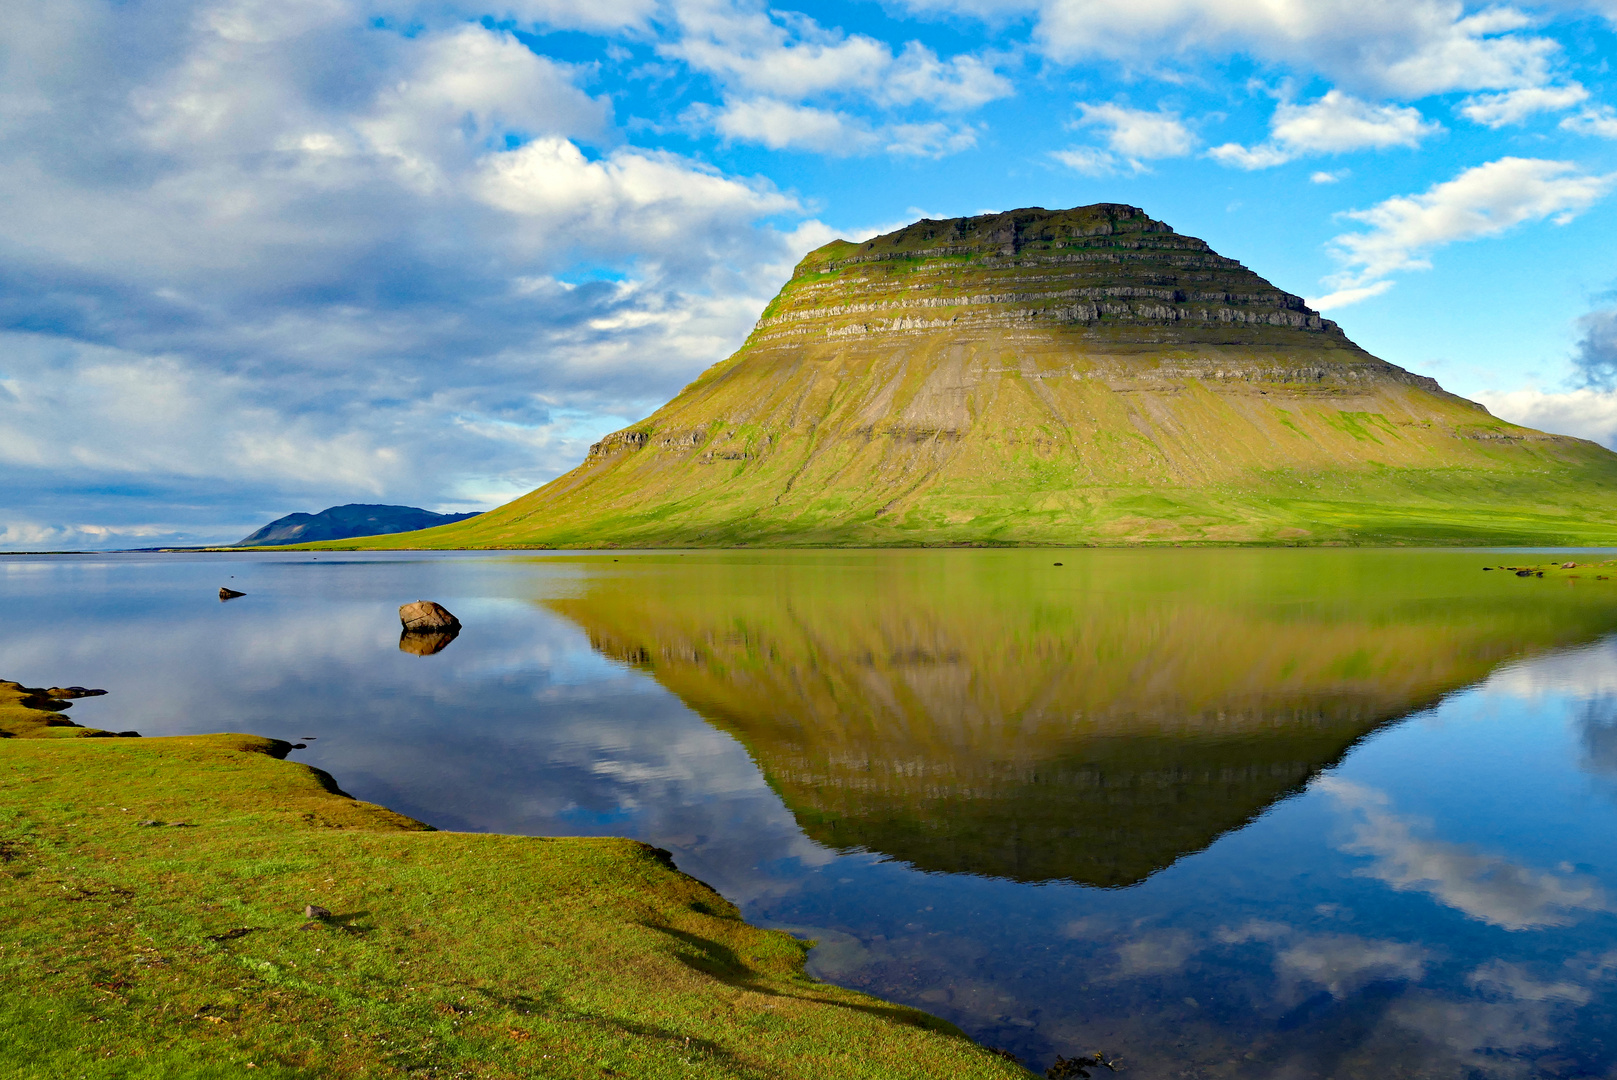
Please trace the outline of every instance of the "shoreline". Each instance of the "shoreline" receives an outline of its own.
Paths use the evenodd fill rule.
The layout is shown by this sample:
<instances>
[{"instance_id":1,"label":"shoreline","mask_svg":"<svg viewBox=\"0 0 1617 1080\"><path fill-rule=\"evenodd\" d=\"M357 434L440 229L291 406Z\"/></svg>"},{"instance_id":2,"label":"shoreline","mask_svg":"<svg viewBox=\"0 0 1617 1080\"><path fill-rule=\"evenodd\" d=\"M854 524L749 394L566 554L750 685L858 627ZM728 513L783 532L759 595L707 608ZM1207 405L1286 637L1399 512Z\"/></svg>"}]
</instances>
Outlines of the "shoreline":
<instances>
[{"instance_id":1,"label":"shoreline","mask_svg":"<svg viewBox=\"0 0 1617 1080\"><path fill-rule=\"evenodd\" d=\"M63 715L67 702L0 681L0 962L9 993L0 998L0 1020L11 1037L0 1053L8 1076L208 1076L248 1069L257 1076L878 1077L1024 1078L1031 1074L930 1014L816 981L803 972L810 943L748 924L724 897L675 868L667 852L627 839L553 838L446 832L347 796L324 771L283 759L291 743L238 734L145 738L77 726Z\"/></svg>"}]
</instances>

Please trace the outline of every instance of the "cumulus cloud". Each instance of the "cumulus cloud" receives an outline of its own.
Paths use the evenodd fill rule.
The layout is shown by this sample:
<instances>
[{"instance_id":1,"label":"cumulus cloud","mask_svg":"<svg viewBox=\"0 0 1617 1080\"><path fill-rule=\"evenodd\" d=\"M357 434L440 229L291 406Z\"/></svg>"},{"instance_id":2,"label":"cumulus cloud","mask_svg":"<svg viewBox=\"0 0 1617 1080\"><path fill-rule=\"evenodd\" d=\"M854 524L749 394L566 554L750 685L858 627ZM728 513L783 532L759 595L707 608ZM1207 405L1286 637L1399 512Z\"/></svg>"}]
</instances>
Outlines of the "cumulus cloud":
<instances>
[{"instance_id":1,"label":"cumulus cloud","mask_svg":"<svg viewBox=\"0 0 1617 1080\"><path fill-rule=\"evenodd\" d=\"M711 0L694 0L676 7L679 36L661 46L662 52L714 77L733 89L789 101L799 101L826 94L855 94L887 107L924 103L948 110L970 109L1012 93L1011 83L980 56L960 55L944 60L923 44L912 41L896 52L889 44L868 36L827 29L803 14L773 12Z\"/></svg>"},{"instance_id":2,"label":"cumulus cloud","mask_svg":"<svg viewBox=\"0 0 1617 1080\"><path fill-rule=\"evenodd\" d=\"M1510 422L1545 431L1588 439L1610 447L1617 447L1617 393L1589 388L1550 393L1533 387L1509 391L1485 391L1474 394L1474 398L1495 415Z\"/></svg>"},{"instance_id":3,"label":"cumulus cloud","mask_svg":"<svg viewBox=\"0 0 1617 1080\"><path fill-rule=\"evenodd\" d=\"M1608 105L1598 105L1581 111L1577 114L1563 119L1558 125L1563 129L1576 134L1606 138L1617 139L1617 110Z\"/></svg>"},{"instance_id":4,"label":"cumulus cloud","mask_svg":"<svg viewBox=\"0 0 1617 1080\"><path fill-rule=\"evenodd\" d=\"M880 150L894 155L935 158L969 149L977 143L975 130L939 121L873 124L842 111L761 98L727 102L720 108L699 104L686 111L685 119L696 126L711 129L727 141L749 143L776 149L804 150L831 156L852 156Z\"/></svg>"},{"instance_id":5,"label":"cumulus cloud","mask_svg":"<svg viewBox=\"0 0 1617 1080\"><path fill-rule=\"evenodd\" d=\"M491 11L517 22L535 24L554 29L567 29L597 32L647 27L658 8L658 0L506 0L503 4L491 5Z\"/></svg>"},{"instance_id":6,"label":"cumulus cloud","mask_svg":"<svg viewBox=\"0 0 1617 1080\"><path fill-rule=\"evenodd\" d=\"M1144 161L1187 156L1197 147L1198 139L1178 114L1167 110L1140 110L1112 103L1079 103L1080 117L1074 127L1095 129L1106 148L1074 147L1051 153L1055 160L1085 175L1103 175L1116 172L1147 172Z\"/></svg>"},{"instance_id":7,"label":"cumulus cloud","mask_svg":"<svg viewBox=\"0 0 1617 1080\"><path fill-rule=\"evenodd\" d=\"M1471 96L1461 103L1458 111L1467 118L1491 128L1522 123L1531 116L1541 112L1562 111L1588 99L1588 91L1578 83L1573 82L1560 86L1527 87L1499 93Z\"/></svg>"},{"instance_id":8,"label":"cumulus cloud","mask_svg":"<svg viewBox=\"0 0 1617 1080\"><path fill-rule=\"evenodd\" d=\"M1455 242L1496 236L1522 223L1547 219L1564 225L1605 195L1617 180L1617 174L1599 176L1582 172L1570 162L1507 157L1465 171L1419 195L1392 197L1369 209L1342 215L1370 226L1367 231L1340 235L1331 242L1332 253L1345 267L1342 273L1326 281L1337 288L1339 296L1377 287L1387 275L1401 271L1430 268L1429 255L1436 248Z\"/></svg>"},{"instance_id":9,"label":"cumulus cloud","mask_svg":"<svg viewBox=\"0 0 1617 1080\"><path fill-rule=\"evenodd\" d=\"M1036 16L1035 37L1044 53L1061 62L1078 63L1105 57L1129 64L1158 65L1192 53L1216 56L1243 54L1323 75L1335 83L1370 92L1411 98L1458 90L1494 90L1545 85L1559 46L1551 39L1532 33L1532 18L1516 6L1495 6L1470 14L1455 0L1274 0L1259 5L1241 0L1164 0L1146 5L1127 0L1025 0L1014 4L987 3L983 0L908 0L912 9L953 11L992 19L1016 9Z\"/></svg>"},{"instance_id":10,"label":"cumulus cloud","mask_svg":"<svg viewBox=\"0 0 1617 1080\"><path fill-rule=\"evenodd\" d=\"M732 176L678 155L622 145L607 101L584 90L582 69L534 54L508 33L458 21L402 33L372 24L360 7L331 0L192 0L149 11L64 0L0 46L0 383L3 518L11 537L173 529L166 539L235 539L195 531L347 500L409 501L445 509L482 507L527 490L577 461L592 436L644 413L740 340L773 286L819 232L784 230L768 222L803 217L796 201L762 180Z\"/></svg>"},{"instance_id":11,"label":"cumulus cloud","mask_svg":"<svg viewBox=\"0 0 1617 1080\"><path fill-rule=\"evenodd\" d=\"M1328 776L1315 782L1315 789L1332 796L1355 820L1354 836L1342 850L1370 857L1371 863L1356 873L1382 881L1397 891L1418 891L1479 921L1513 931L1572 924L1588 913L1611 911L1609 899L1597 881L1583 874L1534 870L1500 856L1480 853L1469 847L1416 836L1412 822L1388 811L1386 796L1368 787Z\"/></svg>"},{"instance_id":12,"label":"cumulus cloud","mask_svg":"<svg viewBox=\"0 0 1617 1080\"><path fill-rule=\"evenodd\" d=\"M1333 89L1315 102L1303 105L1281 102L1272 117L1270 139L1252 148L1230 143L1213 148L1208 154L1222 163L1250 170L1272 167L1305 155L1341 153L1358 150L1418 146L1424 138L1442 130L1440 125L1426 121L1416 108L1393 105L1374 105Z\"/></svg>"}]
</instances>

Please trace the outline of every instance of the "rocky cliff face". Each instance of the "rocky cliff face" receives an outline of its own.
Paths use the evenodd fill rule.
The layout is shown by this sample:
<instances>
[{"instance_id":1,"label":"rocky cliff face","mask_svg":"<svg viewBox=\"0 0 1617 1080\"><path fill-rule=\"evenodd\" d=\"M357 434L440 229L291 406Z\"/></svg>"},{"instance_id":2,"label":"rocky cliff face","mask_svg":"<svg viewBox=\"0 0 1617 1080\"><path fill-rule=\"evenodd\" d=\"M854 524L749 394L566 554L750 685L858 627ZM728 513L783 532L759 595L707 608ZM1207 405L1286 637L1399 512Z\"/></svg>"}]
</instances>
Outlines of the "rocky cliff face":
<instances>
[{"instance_id":1,"label":"rocky cliff face","mask_svg":"<svg viewBox=\"0 0 1617 1080\"><path fill-rule=\"evenodd\" d=\"M1241 343L1281 340L1269 328L1307 332L1320 340L1347 344L1337 325L1308 309L1300 297L1280 291L1239 263L1216 254L1201 240L1180 235L1135 207L1103 204L1058 212L1034 208L975 218L922 222L863 244L833 243L809 255L757 325L754 344L912 332L1048 326L1081 327L1098 340L1121 330L1135 340Z\"/></svg>"},{"instance_id":2,"label":"rocky cliff face","mask_svg":"<svg viewBox=\"0 0 1617 1080\"><path fill-rule=\"evenodd\" d=\"M1439 541L1586 542L1616 538L1617 456L1588 443L1513 426L1417 375L1367 354L1299 298L1132 206L1102 204L1062 211L1033 209L914 225L860 244L836 241L810 253L762 315L747 342L647 419L598 442L577 470L475 521L398 541L445 546L792 543L807 544Z\"/></svg>"}]
</instances>

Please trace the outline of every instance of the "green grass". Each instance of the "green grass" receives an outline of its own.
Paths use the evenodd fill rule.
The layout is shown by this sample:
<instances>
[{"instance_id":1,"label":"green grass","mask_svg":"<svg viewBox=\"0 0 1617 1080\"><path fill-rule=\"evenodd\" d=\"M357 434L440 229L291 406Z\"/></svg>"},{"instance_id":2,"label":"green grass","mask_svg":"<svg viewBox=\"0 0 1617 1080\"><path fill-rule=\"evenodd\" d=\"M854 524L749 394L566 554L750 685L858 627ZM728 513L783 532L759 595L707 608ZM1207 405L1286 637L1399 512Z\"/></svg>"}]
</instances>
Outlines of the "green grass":
<instances>
[{"instance_id":1,"label":"green grass","mask_svg":"<svg viewBox=\"0 0 1617 1080\"><path fill-rule=\"evenodd\" d=\"M0 1073L4 1077L738 1077L1024 1077L1028 1074L925 1013L812 981L803 974L804 942L743 923L732 905L643 844L621 839L553 839L440 832L340 793L324 773L277 759L287 744L240 734L166 738L60 738L84 734L15 683L0 683ZM306 903L330 909L330 920L304 920Z\"/></svg>"}]
</instances>

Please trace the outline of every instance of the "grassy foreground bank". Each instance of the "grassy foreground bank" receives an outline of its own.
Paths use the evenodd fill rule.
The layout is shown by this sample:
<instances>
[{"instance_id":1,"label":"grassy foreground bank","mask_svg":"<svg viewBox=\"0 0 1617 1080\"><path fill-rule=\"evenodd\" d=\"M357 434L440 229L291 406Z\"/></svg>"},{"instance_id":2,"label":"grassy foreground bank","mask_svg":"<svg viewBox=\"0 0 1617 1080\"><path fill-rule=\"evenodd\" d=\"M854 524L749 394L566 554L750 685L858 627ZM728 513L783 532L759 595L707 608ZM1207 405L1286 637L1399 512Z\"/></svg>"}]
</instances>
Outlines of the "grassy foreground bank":
<instances>
[{"instance_id":1,"label":"grassy foreground bank","mask_svg":"<svg viewBox=\"0 0 1617 1080\"><path fill-rule=\"evenodd\" d=\"M785 934L751 927L723 897L671 867L657 849L622 839L554 839L441 832L341 793L323 772L281 760L287 743L244 735L122 739L65 722L58 700L0 681L0 1066L2 1077L447 1077L1026 1078L1027 1072L981 1048L936 1017L811 980L802 973L806 946ZM328 919L305 919L310 904L329 909Z\"/></svg>"}]
</instances>

